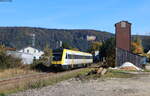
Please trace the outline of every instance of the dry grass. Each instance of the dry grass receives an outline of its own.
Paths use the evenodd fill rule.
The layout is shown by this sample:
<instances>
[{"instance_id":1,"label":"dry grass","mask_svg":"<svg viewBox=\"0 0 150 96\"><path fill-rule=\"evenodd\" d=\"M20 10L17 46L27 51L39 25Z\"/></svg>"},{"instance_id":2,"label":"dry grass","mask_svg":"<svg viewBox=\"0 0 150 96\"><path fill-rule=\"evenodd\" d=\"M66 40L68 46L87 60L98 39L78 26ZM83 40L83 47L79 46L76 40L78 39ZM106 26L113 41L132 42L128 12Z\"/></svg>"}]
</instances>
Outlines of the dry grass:
<instances>
[{"instance_id":1,"label":"dry grass","mask_svg":"<svg viewBox=\"0 0 150 96\"><path fill-rule=\"evenodd\" d=\"M131 71L117 70L108 70L108 72L102 77L105 78L130 78L136 76L136 75L128 73L126 72L133 72L135 71Z\"/></svg>"},{"instance_id":2,"label":"dry grass","mask_svg":"<svg viewBox=\"0 0 150 96\"><path fill-rule=\"evenodd\" d=\"M79 75L83 75L86 74L92 70L93 69L86 68L85 69L81 69L68 72L64 72L64 73L57 74L43 78L37 79L38 78L32 79L34 78L30 79L32 78L22 81L18 82L14 84L11 84L5 85L1 88L0 89L0 93L3 94L7 94L14 93L20 91L28 90L29 89L40 88L45 86L52 85L64 80L75 77Z\"/></svg>"},{"instance_id":3,"label":"dry grass","mask_svg":"<svg viewBox=\"0 0 150 96\"><path fill-rule=\"evenodd\" d=\"M26 69L14 68L12 69L0 70L0 80L1 80L14 77L17 76L19 76L29 74L35 73L37 72Z\"/></svg>"}]
</instances>

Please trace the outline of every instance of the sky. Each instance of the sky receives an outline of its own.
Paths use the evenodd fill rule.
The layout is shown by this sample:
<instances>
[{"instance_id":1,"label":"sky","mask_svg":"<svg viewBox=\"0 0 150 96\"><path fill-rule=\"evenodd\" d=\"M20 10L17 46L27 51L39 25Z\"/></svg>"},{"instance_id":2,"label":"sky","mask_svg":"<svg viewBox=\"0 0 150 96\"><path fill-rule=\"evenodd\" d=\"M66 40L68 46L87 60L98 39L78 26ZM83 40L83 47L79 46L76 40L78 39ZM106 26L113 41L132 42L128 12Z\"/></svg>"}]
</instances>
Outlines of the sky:
<instances>
[{"instance_id":1,"label":"sky","mask_svg":"<svg viewBox=\"0 0 150 96\"><path fill-rule=\"evenodd\" d=\"M0 0L0 22L0 26L21 26L38 27L47 28L52 29L50 28L63 29L92 29L110 32L115 34L115 29L114 24L118 22L123 20L128 21L133 24L132 25L132 34L141 35L150 35L150 0L12 0L12 2L1 2L2 1L10 1L8 0Z\"/></svg>"}]
</instances>

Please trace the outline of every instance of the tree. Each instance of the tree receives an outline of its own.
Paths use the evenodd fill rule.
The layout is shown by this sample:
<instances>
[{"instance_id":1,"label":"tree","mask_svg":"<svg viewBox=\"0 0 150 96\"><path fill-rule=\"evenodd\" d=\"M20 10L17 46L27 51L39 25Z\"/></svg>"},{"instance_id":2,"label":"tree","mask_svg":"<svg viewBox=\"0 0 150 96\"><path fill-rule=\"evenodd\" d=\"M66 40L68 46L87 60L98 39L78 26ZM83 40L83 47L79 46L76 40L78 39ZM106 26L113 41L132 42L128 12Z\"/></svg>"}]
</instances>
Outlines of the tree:
<instances>
[{"instance_id":1,"label":"tree","mask_svg":"<svg viewBox=\"0 0 150 96\"><path fill-rule=\"evenodd\" d=\"M62 44L62 48L71 49L72 48L68 43L64 42Z\"/></svg>"},{"instance_id":2,"label":"tree","mask_svg":"<svg viewBox=\"0 0 150 96\"><path fill-rule=\"evenodd\" d=\"M142 44L142 39L141 41L140 37L137 36L134 41L133 41L131 45L132 45L131 49L133 53L137 54L141 54L145 52L144 51Z\"/></svg>"},{"instance_id":3,"label":"tree","mask_svg":"<svg viewBox=\"0 0 150 96\"><path fill-rule=\"evenodd\" d=\"M94 53L94 52L99 50L102 45L102 42L94 41L96 42L91 42L90 47L88 50L89 52Z\"/></svg>"},{"instance_id":4,"label":"tree","mask_svg":"<svg viewBox=\"0 0 150 96\"><path fill-rule=\"evenodd\" d=\"M48 64L46 63L50 64L52 60L53 56L53 53L51 48L47 45L46 46L44 49L44 53L42 58L41 58L43 62L44 60L44 63Z\"/></svg>"},{"instance_id":5,"label":"tree","mask_svg":"<svg viewBox=\"0 0 150 96\"><path fill-rule=\"evenodd\" d=\"M45 71L43 72L49 71L49 67L51 64L51 62L53 58L53 54L52 50L49 46L48 44L47 44L44 49L44 53L39 60L34 60L33 64L30 65L30 68L38 71Z\"/></svg>"},{"instance_id":6,"label":"tree","mask_svg":"<svg viewBox=\"0 0 150 96\"><path fill-rule=\"evenodd\" d=\"M44 49L44 56L47 57L52 57L52 50L47 44Z\"/></svg>"},{"instance_id":7,"label":"tree","mask_svg":"<svg viewBox=\"0 0 150 96\"><path fill-rule=\"evenodd\" d=\"M71 48L71 50L78 51L80 50L77 48Z\"/></svg>"},{"instance_id":8,"label":"tree","mask_svg":"<svg viewBox=\"0 0 150 96\"><path fill-rule=\"evenodd\" d=\"M106 62L106 65L104 66L111 67L115 67L115 39L113 38L111 38L109 39L104 42L103 43L101 47L100 48L100 55L101 57L99 58L105 58Z\"/></svg>"}]
</instances>

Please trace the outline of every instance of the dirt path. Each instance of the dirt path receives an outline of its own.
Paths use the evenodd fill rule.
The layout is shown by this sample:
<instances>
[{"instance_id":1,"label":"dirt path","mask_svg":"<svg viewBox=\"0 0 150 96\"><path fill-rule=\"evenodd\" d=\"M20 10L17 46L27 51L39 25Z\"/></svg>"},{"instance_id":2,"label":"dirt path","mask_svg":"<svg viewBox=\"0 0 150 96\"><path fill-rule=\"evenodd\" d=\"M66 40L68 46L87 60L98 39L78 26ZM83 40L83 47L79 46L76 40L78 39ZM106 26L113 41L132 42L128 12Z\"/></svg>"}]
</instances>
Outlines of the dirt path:
<instances>
[{"instance_id":1,"label":"dirt path","mask_svg":"<svg viewBox=\"0 0 150 96\"><path fill-rule=\"evenodd\" d=\"M12 96L150 96L150 75L143 75L145 76L141 76L130 78L119 78L105 79L101 79L86 81L82 81L74 79L67 80L59 83L55 85L46 87L39 89L27 90L29 91L22 92L15 94L9 95Z\"/></svg>"}]
</instances>

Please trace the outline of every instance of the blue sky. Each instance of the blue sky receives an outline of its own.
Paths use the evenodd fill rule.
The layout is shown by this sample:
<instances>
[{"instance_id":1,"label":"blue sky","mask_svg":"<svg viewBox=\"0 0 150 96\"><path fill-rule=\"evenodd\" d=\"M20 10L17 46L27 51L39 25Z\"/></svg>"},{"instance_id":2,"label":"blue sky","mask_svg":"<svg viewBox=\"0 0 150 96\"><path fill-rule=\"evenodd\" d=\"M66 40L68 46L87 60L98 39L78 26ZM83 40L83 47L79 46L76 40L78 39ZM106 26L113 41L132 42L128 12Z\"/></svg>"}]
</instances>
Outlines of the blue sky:
<instances>
[{"instance_id":1,"label":"blue sky","mask_svg":"<svg viewBox=\"0 0 150 96\"><path fill-rule=\"evenodd\" d=\"M114 33L114 24L122 20L127 20L132 23L132 34L144 34L148 35L149 32L150 34L150 0L12 0L12 2L0 2L0 26L20 26L41 27L45 28L70 29L92 29L106 31Z\"/></svg>"}]
</instances>

